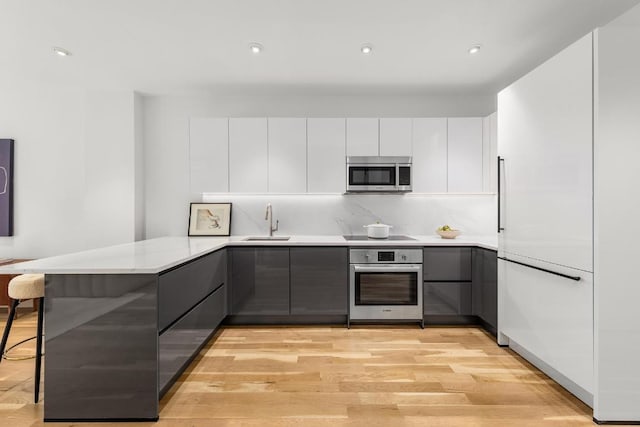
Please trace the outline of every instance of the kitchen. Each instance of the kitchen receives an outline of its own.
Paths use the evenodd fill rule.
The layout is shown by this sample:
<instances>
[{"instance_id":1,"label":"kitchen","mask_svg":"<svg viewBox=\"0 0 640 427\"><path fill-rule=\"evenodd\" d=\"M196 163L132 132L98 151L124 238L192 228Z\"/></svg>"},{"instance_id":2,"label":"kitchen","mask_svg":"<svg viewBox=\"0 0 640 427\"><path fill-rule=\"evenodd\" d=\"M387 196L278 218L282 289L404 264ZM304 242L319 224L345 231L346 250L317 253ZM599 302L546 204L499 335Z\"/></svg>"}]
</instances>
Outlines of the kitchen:
<instances>
[{"instance_id":1,"label":"kitchen","mask_svg":"<svg viewBox=\"0 0 640 427\"><path fill-rule=\"evenodd\" d=\"M412 236L420 246L442 245L434 230L445 223L462 228L464 234L453 241L462 246L477 247L476 237L495 235L498 171L503 185L503 226L508 234L514 227L508 205L513 198L510 163L514 153L500 153L502 143L493 144L490 131L497 89L490 95L403 95L403 89L363 89L373 95L325 95L320 88L312 95L297 94L295 88L286 95L273 95L274 88L256 88L251 95L224 94L233 89L230 81L224 92L210 95L146 96L131 92L48 89L43 92L7 88L7 94L33 101L32 115L45 119L61 100L65 116L58 113L43 121L53 126L80 119L84 127L60 125L57 135L30 128L20 139L18 130L26 128L26 118L17 117L3 134L21 140L54 140L57 144L26 146L17 159L33 156L58 159L65 163L41 162L32 165L56 180L45 181L20 173L16 191L16 208L31 203L24 187L48 201L63 199L47 205L49 219L43 222L36 205L16 211L16 237L3 240L4 258L38 258L164 236L186 236L188 203L233 203L233 236L264 236L267 229L263 214L267 203L273 204L273 219L280 219L278 235L291 236L290 246L305 242L304 236L328 236L322 246L335 244L334 236L365 233L361 226L378 221L394 225L393 233ZM623 363L620 355L633 354L633 320L622 324L606 315L610 303L633 319L632 311L622 309L632 302L632 290L614 275L626 273L616 264L633 252L609 233L598 234L600 220L629 217L624 227L633 226L634 201L625 200L626 213L607 211L597 194L605 194L614 201L626 192L614 173L598 174L599 160L620 164L633 156L614 159L596 143L594 183L596 190L593 257L602 270L579 266L584 271L594 271L594 307L596 330L595 354L616 355L617 364L626 366L625 377L635 379L630 363ZM385 154L385 132L392 128L400 136L409 123L415 188L406 195L345 195L345 154L349 154L349 134L375 132L375 155ZM226 175L220 167L207 168L197 139L203 130L216 130L214 119L226 121L228 144ZM327 148L313 152L314 119L335 120L343 124L346 150L339 159ZM633 386L605 382L620 377L601 365L604 390L620 391L614 400L621 407L598 420L633 421L635 416L625 408L625 392L633 393ZM427 147L429 154L416 152L415 139L423 129L439 129L446 142ZM295 132L303 132L307 151L288 150L282 128L288 116ZM476 136L462 141L475 141L469 148L455 143L456 123L474 117ZM580 29L549 54L515 75L504 87L583 36L598 25ZM605 66L623 59L603 43L597 70L603 76L623 67L609 69ZM27 78L87 78L66 62L56 66L60 76L39 76L34 68ZM617 108L604 89L612 80L602 79L598 109ZM286 176L304 176L302 189L271 189L270 184L301 184ZM342 186L337 190L313 190L312 183L331 184L333 179ZM600 114L603 119L594 123L597 132L614 131ZM369 64L384 52L383 45L373 44ZM611 404L605 392L593 394L606 400L591 402L606 409ZM614 26L609 34L604 26L599 35L601 43L613 40ZM287 168L277 167L280 155L293 156ZM518 262L519 249L511 252L507 249L501 256ZM611 275L605 287L597 288L599 273ZM499 119L496 134L514 132ZM620 3L618 13L609 10L611 19L633 5ZM236 162L239 155L259 160L247 169L248 161ZM265 60L271 48L264 40L264 56L242 61ZM440 183L439 189L419 190L424 183ZM259 142L254 147L230 142L234 140ZM505 159L500 170L495 160L498 154ZM510 329L506 337L513 340L518 331ZM498 119L501 103L509 99L498 96ZM609 253L618 257L610 266ZM360 65L365 75L371 65ZM324 170L331 171L327 178L319 174ZM470 167L466 155L476 160ZM202 181L216 184L202 188ZM53 152L63 150L65 159ZM580 392L563 385L579 397ZM268 245L287 246L283 241ZM620 153L624 145L611 150ZM7 111L8 118L19 114ZM269 143L280 140L279 147ZM431 164L421 162L442 159ZM64 182L64 190L55 187ZM598 331L603 344L598 345Z\"/></svg>"}]
</instances>

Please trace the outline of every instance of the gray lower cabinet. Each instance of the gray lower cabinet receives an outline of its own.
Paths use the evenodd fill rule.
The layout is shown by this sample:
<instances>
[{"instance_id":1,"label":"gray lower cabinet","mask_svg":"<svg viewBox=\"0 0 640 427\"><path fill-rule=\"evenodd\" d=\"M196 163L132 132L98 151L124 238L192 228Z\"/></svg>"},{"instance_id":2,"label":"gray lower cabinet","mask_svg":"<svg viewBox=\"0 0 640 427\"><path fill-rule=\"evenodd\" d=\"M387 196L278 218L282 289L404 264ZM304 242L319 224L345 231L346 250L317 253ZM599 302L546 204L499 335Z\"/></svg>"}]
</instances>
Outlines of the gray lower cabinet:
<instances>
[{"instance_id":1,"label":"gray lower cabinet","mask_svg":"<svg viewBox=\"0 0 640 427\"><path fill-rule=\"evenodd\" d=\"M347 315L348 309L348 248L316 247L314 248L290 248L290 281L291 315Z\"/></svg>"},{"instance_id":2,"label":"gray lower cabinet","mask_svg":"<svg viewBox=\"0 0 640 427\"><path fill-rule=\"evenodd\" d=\"M472 282L424 282L424 291L423 295L424 303L424 315L472 315Z\"/></svg>"},{"instance_id":3,"label":"gray lower cabinet","mask_svg":"<svg viewBox=\"0 0 640 427\"><path fill-rule=\"evenodd\" d=\"M481 248L475 248L473 256L473 313L479 317L492 328L494 334L497 327L497 252Z\"/></svg>"},{"instance_id":4,"label":"gray lower cabinet","mask_svg":"<svg viewBox=\"0 0 640 427\"><path fill-rule=\"evenodd\" d=\"M233 248L232 253L230 278L231 290L231 315L289 315L289 248L258 247L260 248Z\"/></svg>"},{"instance_id":5,"label":"gray lower cabinet","mask_svg":"<svg viewBox=\"0 0 640 427\"><path fill-rule=\"evenodd\" d=\"M221 286L192 309L159 336L159 355L158 359L159 369L158 375L160 395L164 394L170 386L173 379L177 377L191 360L200 348L207 340L226 316L225 285Z\"/></svg>"},{"instance_id":6,"label":"gray lower cabinet","mask_svg":"<svg viewBox=\"0 0 640 427\"><path fill-rule=\"evenodd\" d=\"M423 254L423 275L425 281L471 281L472 277L472 248L468 247L425 247Z\"/></svg>"},{"instance_id":7,"label":"gray lower cabinet","mask_svg":"<svg viewBox=\"0 0 640 427\"><path fill-rule=\"evenodd\" d=\"M162 331L181 316L191 309L204 298L226 281L226 250L222 249L160 274L159 279L159 310L158 329Z\"/></svg>"}]
</instances>

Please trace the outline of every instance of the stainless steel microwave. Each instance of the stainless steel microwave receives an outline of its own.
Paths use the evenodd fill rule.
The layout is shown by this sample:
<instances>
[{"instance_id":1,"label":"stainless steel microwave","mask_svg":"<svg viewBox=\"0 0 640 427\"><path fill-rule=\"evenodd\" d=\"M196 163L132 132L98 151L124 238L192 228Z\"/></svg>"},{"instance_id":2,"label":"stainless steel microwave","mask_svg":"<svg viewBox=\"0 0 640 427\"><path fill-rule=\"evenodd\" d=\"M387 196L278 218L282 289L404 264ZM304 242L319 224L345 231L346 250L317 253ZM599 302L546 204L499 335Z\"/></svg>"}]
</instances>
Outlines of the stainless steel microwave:
<instances>
[{"instance_id":1,"label":"stainless steel microwave","mask_svg":"<svg viewBox=\"0 0 640 427\"><path fill-rule=\"evenodd\" d=\"M408 192L412 191L412 170L411 172L412 161L412 157L380 156L348 156L346 160L347 192Z\"/></svg>"}]
</instances>

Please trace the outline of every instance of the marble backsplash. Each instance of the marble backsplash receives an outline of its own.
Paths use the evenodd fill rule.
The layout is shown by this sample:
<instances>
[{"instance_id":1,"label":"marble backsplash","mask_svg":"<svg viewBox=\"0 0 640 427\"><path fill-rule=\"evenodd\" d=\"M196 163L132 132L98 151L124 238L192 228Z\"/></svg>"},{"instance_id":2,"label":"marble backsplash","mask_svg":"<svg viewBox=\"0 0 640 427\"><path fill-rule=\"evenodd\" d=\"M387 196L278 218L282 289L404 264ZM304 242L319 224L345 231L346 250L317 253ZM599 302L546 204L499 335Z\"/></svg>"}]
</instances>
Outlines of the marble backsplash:
<instances>
[{"instance_id":1,"label":"marble backsplash","mask_svg":"<svg viewBox=\"0 0 640 427\"><path fill-rule=\"evenodd\" d=\"M201 200L206 203L232 202L231 235L266 235L268 231L268 223L265 219L266 203L272 203L274 220L279 220L279 229L275 235L329 235L366 234L363 225L379 222L392 225L391 234L426 235L435 234L436 227L446 224L459 229L466 235L492 235L496 233L497 208L495 194L456 195L452 194L435 195L419 194L395 195L253 195L204 193Z\"/></svg>"}]
</instances>

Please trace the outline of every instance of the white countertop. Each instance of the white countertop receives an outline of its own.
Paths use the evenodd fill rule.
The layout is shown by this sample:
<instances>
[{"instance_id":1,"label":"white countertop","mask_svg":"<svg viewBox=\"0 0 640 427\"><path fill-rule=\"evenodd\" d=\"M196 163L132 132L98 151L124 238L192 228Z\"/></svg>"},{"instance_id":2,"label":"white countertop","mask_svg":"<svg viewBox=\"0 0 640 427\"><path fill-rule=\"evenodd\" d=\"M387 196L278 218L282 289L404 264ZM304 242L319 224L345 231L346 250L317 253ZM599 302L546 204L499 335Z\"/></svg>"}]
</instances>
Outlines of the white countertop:
<instances>
[{"instance_id":1,"label":"white countertop","mask_svg":"<svg viewBox=\"0 0 640 427\"><path fill-rule=\"evenodd\" d=\"M417 240L384 240L346 241L341 235L331 236L293 236L287 241L244 241L248 236L214 237L164 237L46 258L20 263L0 266L0 273L7 274L39 273L54 274L155 274L203 255L228 246L338 246L361 247L464 246L474 246L497 251L497 236L461 236L455 239L443 239L436 235L428 236L410 236Z\"/></svg>"}]
</instances>

